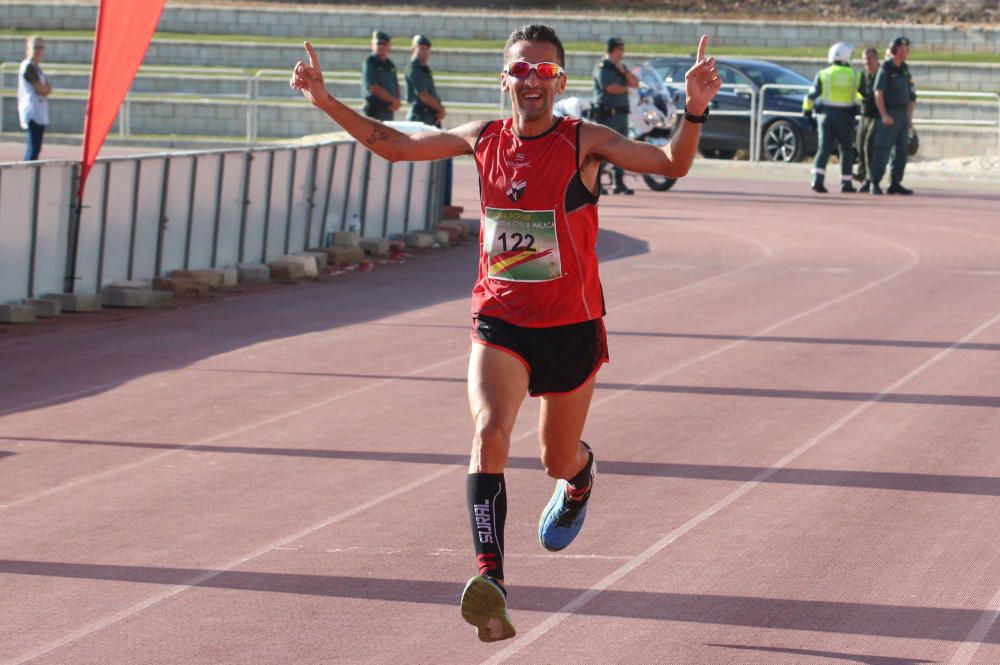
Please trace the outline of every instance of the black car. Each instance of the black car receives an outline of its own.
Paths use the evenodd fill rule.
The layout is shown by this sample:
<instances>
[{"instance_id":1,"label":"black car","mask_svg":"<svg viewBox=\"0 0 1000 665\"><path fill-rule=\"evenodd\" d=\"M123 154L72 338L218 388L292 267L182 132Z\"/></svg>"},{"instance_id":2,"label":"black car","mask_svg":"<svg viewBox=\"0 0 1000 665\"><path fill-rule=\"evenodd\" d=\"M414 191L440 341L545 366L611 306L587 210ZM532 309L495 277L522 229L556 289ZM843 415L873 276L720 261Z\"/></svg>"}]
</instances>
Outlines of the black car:
<instances>
[{"instance_id":1,"label":"black car","mask_svg":"<svg viewBox=\"0 0 1000 665\"><path fill-rule=\"evenodd\" d=\"M815 154L817 147L817 135L807 119L800 114L805 91L800 89L779 90L770 88L765 92L761 158L771 161L796 162ZM710 107L713 113L703 127L698 150L707 157L733 158L739 150L748 151L750 144L750 124L751 94L744 90L723 87L717 94ZM724 86L743 85L754 89L759 104L760 87L766 84L808 86L812 82L797 72L773 63L748 59L716 58L718 70ZM644 71L652 70L662 77L667 86L678 91L678 107L683 107L684 73L695 63L692 57L663 57L647 61ZM790 112L791 116L767 115L767 111ZM746 114L723 115L720 111L741 112Z\"/></svg>"}]
</instances>

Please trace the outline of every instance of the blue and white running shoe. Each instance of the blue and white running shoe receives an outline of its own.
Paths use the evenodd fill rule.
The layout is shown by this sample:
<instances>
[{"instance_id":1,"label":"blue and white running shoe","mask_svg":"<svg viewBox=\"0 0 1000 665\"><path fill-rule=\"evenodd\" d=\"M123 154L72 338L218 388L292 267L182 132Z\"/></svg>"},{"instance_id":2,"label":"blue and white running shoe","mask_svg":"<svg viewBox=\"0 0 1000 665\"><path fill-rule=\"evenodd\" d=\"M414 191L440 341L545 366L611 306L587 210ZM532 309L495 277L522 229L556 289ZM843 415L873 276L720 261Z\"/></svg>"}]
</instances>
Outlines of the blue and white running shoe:
<instances>
[{"instance_id":1,"label":"blue and white running shoe","mask_svg":"<svg viewBox=\"0 0 1000 665\"><path fill-rule=\"evenodd\" d=\"M570 545L582 528L586 515L588 502L593 487L596 474L596 458L591 465L589 489L581 499L571 499L568 493L569 484L567 480L558 479L553 495L541 514L538 527L538 538L543 547L550 551L559 551Z\"/></svg>"}]
</instances>

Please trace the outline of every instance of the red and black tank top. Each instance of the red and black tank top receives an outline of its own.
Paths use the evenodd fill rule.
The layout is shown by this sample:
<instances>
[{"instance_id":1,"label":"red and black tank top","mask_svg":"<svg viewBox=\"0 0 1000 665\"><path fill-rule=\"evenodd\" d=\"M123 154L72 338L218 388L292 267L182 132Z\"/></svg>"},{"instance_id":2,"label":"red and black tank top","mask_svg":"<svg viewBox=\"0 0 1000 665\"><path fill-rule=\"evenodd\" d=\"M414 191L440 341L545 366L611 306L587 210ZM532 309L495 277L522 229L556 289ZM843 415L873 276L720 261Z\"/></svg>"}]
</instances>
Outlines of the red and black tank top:
<instances>
[{"instance_id":1,"label":"red and black tank top","mask_svg":"<svg viewBox=\"0 0 1000 665\"><path fill-rule=\"evenodd\" d=\"M474 147L481 187L481 217L479 274L472 296L472 312L498 318L523 327L551 327L576 323L603 317L604 307L595 248L598 230L597 197L584 186L579 173L579 134L582 121L562 117L545 133L532 137L520 137L514 132L511 118L487 123Z\"/></svg>"}]
</instances>

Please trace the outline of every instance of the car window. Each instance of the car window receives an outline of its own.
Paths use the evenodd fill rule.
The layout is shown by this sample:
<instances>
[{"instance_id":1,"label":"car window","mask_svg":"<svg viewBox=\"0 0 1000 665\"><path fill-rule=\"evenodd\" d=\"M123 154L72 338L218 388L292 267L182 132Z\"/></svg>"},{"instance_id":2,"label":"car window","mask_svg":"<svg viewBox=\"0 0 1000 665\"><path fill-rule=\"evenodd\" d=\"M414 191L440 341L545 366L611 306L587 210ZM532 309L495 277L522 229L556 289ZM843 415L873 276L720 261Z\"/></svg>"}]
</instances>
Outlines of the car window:
<instances>
[{"instance_id":1,"label":"car window","mask_svg":"<svg viewBox=\"0 0 1000 665\"><path fill-rule=\"evenodd\" d=\"M724 85L751 85L751 80L736 69L725 66L720 66L718 70L720 79Z\"/></svg>"},{"instance_id":2,"label":"car window","mask_svg":"<svg viewBox=\"0 0 1000 665\"><path fill-rule=\"evenodd\" d=\"M787 85L810 85L810 80L794 71L778 66L754 65L745 67L744 70L758 85L768 84Z\"/></svg>"},{"instance_id":3,"label":"car window","mask_svg":"<svg viewBox=\"0 0 1000 665\"><path fill-rule=\"evenodd\" d=\"M663 78L659 76L657 71L649 67L640 67L641 81L647 84L655 90L659 90L662 86Z\"/></svg>"},{"instance_id":4,"label":"car window","mask_svg":"<svg viewBox=\"0 0 1000 665\"><path fill-rule=\"evenodd\" d=\"M656 67L657 71L662 75L663 79L667 84L674 83L683 83L685 74L690 65L686 66L683 64L666 64Z\"/></svg>"}]
</instances>

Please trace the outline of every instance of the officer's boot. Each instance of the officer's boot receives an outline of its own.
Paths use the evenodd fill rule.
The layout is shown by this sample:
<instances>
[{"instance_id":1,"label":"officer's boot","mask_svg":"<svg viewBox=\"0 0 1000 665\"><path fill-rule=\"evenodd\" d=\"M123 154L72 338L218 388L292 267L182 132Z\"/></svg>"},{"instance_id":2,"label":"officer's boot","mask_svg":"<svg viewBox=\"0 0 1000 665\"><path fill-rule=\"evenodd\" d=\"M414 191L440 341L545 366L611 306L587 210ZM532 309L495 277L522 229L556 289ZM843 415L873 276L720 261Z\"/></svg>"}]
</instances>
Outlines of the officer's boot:
<instances>
[{"instance_id":1,"label":"officer's boot","mask_svg":"<svg viewBox=\"0 0 1000 665\"><path fill-rule=\"evenodd\" d=\"M818 193L827 193L827 190L824 185L824 174L814 174L813 177L811 187L812 190Z\"/></svg>"},{"instance_id":2,"label":"officer's boot","mask_svg":"<svg viewBox=\"0 0 1000 665\"><path fill-rule=\"evenodd\" d=\"M899 182L892 181L886 191L887 194L912 195L914 191L905 187Z\"/></svg>"},{"instance_id":3,"label":"officer's boot","mask_svg":"<svg viewBox=\"0 0 1000 665\"><path fill-rule=\"evenodd\" d=\"M858 188L858 193L869 193L871 187L871 183L869 180L865 180L862 185Z\"/></svg>"},{"instance_id":4,"label":"officer's boot","mask_svg":"<svg viewBox=\"0 0 1000 665\"><path fill-rule=\"evenodd\" d=\"M841 193L854 193L857 191L854 187L849 175L846 179L842 179L841 186Z\"/></svg>"},{"instance_id":5,"label":"officer's boot","mask_svg":"<svg viewBox=\"0 0 1000 665\"><path fill-rule=\"evenodd\" d=\"M614 178L614 187L613 192L616 194L633 195L634 191L626 186L623 181L624 171L616 166L613 170Z\"/></svg>"}]
</instances>

